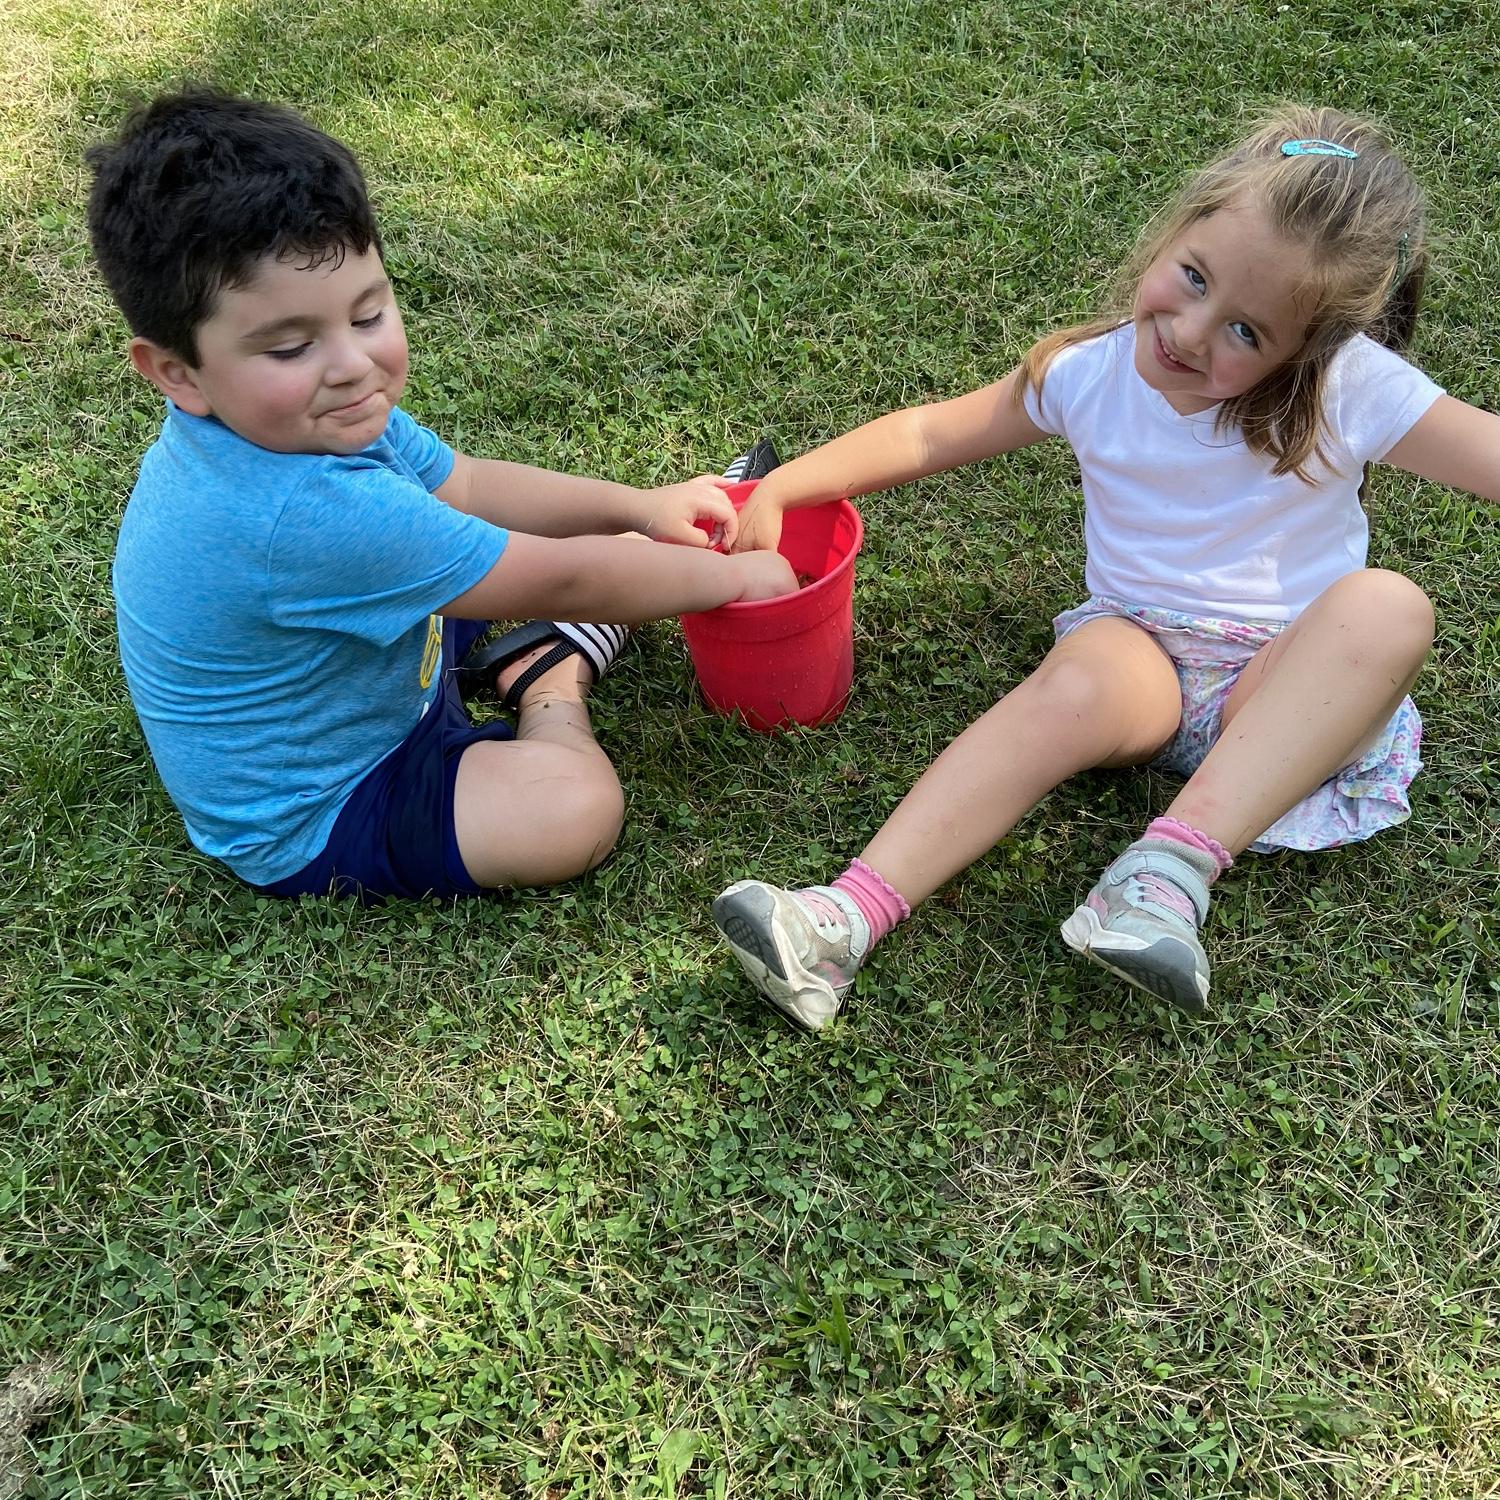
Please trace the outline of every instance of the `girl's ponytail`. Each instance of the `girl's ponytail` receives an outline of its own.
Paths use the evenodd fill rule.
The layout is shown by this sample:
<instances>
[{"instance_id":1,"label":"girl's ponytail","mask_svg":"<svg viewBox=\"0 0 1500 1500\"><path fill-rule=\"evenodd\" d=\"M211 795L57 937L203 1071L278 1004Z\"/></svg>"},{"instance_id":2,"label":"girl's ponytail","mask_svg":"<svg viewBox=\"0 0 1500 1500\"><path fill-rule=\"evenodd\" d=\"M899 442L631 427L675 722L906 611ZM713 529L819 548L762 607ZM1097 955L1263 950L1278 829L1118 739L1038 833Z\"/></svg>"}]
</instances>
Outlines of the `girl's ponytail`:
<instances>
[{"instance_id":1,"label":"girl's ponytail","mask_svg":"<svg viewBox=\"0 0 1500 1500\"><path fill-rule=\"evenodd\" d=\"M1404 354L1411 347L1420 308L1427 267L1425 251L1415 258L1410 257L1404 237L1398 248L1397 271L1382 316L1380 328L1371 330L1370 336L1395 352Z\"/></svg>"}]
</instances>

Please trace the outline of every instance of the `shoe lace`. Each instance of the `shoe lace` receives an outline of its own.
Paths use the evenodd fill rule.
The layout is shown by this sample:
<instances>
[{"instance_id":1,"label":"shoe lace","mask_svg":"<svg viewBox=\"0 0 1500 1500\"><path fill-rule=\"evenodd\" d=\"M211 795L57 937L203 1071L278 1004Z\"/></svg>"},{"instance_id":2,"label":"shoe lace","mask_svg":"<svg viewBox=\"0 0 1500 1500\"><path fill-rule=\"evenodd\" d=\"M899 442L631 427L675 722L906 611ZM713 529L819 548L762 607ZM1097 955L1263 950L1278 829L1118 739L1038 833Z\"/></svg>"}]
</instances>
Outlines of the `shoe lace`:
<instances>
[{"instance_id":1,"label":"shoe lace","mask_svg":"<svg viewBox=\"0 0 1500 1500\"><path fill-rule=\"evenodd\" d=\"M836 941L847 938L849 934L849 924L847 916L835 903L825 896L812 892L800 892L799 899L812 916L821 937L826 941Z\"/></svg>"}]
</instances>

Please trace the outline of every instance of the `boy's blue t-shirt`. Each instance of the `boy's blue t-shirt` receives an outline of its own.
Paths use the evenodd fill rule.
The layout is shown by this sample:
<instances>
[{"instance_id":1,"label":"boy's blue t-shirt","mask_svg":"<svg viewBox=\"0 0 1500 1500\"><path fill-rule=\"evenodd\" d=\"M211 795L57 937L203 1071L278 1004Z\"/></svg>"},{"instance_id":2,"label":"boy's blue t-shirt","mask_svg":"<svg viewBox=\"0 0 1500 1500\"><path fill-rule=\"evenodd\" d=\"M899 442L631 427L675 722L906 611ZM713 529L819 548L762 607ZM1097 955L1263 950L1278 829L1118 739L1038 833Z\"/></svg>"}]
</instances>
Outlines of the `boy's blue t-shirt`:
<instances>
[{"instance_id":1,"label":"boy's blue t-shirt","mask_svg":"<svg viewBox=\"0 0 1500 1500\"><path fill-rule=\"evenodd\" d=\"M431 613L478 583L499 560L509 533L454 509L431 494L453 470L454 451L397 408L380 440L353 456L280 454L247 442L215 418L193 416L170 404L161 435L146 455L122 522L112 572L125 677L157 768L196 846L257 885L292 875L319 854L354 785L406 737L440 691L441 622Z\"/></svg>"}]
</instances>

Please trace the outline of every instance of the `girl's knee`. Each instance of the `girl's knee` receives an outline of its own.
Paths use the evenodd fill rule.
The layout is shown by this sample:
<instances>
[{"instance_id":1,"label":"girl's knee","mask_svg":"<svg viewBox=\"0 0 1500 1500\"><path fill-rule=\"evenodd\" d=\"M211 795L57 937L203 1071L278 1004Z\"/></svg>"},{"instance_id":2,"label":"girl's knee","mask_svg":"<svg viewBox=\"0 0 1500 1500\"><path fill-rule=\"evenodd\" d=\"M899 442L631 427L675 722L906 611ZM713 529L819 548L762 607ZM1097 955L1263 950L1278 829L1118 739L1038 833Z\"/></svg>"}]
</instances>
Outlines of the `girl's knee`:
<instances>
[{"instance_id":1,"label":"girl's knee","mask_svg":"<svg viewBox=\"0 0 1500 1500\"><path fill-rule=\"evenodd\" d=\"M1108 711L1111 689L1107 674L1094 663L1066 657L1043 661L1030 678L1029 685L1041 709L1066 718L1085 718L1098 716Z\"/></svg>"},{"instance_id":2,"label":"girl's knee","mask_svg":"<svg viewBox=\"0 0 1500 1500\"><path fill-rule=\"evenodd\" d=\"M1107 663L1063 655L1043 661L1029 681L1035 708L1064 725L1090 721L1118 736L1122 749L1157 748L1175 732L1180 715L1181 698L1175 674L1163 658L1163 671L1143 682Z\"/></svg>"},{"instance_id":3,"label":"girl's knee","mask_svg":"<svg viewBox=\"0 0 1500 1500\"><path fill-rule=\"evenodd\" d=\"M1345 576L1329 588L1327 597L1336 602L1341 612L1354 616L1358 623L1369 628L1372 634L1386 641L1399 655L1423 657L1431 646L1435 630L1434 607L1425 592L1405 575L1386 569L1365 569Z\"/></svg>"}]
</instances>

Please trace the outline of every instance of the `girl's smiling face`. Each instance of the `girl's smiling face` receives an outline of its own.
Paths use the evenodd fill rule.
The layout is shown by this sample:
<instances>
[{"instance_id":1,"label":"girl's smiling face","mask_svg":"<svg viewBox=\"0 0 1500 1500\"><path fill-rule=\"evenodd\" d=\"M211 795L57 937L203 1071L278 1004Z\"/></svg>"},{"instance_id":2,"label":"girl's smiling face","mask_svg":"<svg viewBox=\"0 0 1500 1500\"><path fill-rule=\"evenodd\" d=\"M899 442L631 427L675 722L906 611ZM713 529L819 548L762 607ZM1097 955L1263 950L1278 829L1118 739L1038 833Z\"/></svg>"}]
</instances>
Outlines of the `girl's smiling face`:
<instances>
[{"instance_id":1,"label":"girl's smiling face","mask_svg":"<svg viewBox=\"0 0 1500 1500\"><path fill-rule=\"evenodd\" d=\"M1243 394L1297 353L1305 340L1307 321L1305 299L1310 267L1306 252L1274 232L1253 202L1230 205L1189 225L1146 269L1134 299L1135 370L1182 415L1193 414Z\"/></svg>"}]
</instances>

